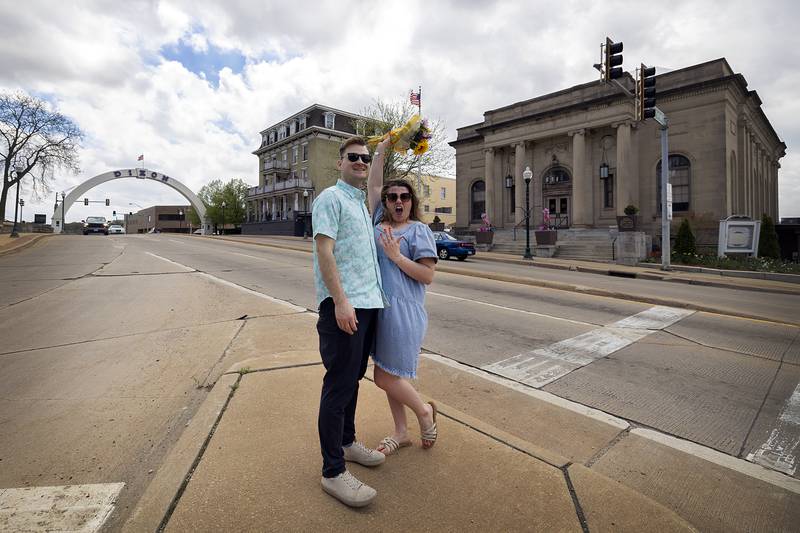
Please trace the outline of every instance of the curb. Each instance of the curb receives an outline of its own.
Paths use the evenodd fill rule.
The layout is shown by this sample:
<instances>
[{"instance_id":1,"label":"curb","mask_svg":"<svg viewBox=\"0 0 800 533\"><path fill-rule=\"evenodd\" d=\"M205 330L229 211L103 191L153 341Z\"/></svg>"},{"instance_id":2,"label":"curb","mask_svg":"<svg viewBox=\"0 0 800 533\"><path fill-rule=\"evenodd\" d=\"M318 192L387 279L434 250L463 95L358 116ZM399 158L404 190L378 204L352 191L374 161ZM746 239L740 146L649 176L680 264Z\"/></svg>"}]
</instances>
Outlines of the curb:
<instances>
[{"instance_id":1,"label":"curb","mask_svg":"<svg viewBox=\"0 0 800 533\"><path fill-rule=\"evenodd\" d=\"M26 240L20 244L2 249L0 249L0 256L15 253L31 246L35 243L44 238L54 235L49 233L44 233L40 234L36 234L31 238Z\"/></svg>"}]
</instances>

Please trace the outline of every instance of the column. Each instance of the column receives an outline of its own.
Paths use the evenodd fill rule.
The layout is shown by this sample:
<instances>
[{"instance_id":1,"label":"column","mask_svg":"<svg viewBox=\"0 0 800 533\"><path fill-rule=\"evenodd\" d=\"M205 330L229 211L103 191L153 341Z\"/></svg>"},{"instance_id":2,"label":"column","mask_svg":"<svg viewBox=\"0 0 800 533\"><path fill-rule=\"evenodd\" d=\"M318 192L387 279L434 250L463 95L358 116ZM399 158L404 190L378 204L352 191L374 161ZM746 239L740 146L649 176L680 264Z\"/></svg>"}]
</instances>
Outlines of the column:
<instances>
[{"instance_id":1,"label":"column","mask_svg":"<svg viewBox=\"0 0 800 533\"><path fill-rule=\"evenodd\" d=\"M582 129L569 133L573 140L572 203L570 214L570 227L586 227L592 225L594 221L593 212L593 207L591 204L591 178L586 169L586 153L585 130Z\"/></svg>"},{"instance_id":2,"label":"column","mask_svg":"<svg viewBox=\"0 0 800 533\"><path fill-rule=\"evenodd\" d=\"M773 203L772 212L774 220L777 224L779 221L779 173L780 163L776 160L773 165L773 179L772 188L771 195L772 193Z\"/></svg>"},{"instance_id":3,"label":"column","mask_svg":"<svg viewBox=\"0 0 800 533\"><path fill-rule=\"evenodd\" d=\"M515 207L515 224L519 224L524 220L525 198L525 183L523 178L523 174L525 167L525 141L515 144Z\"/></svg>"},{"instance_id":4,"label":"column","mask_svg":"<svg viewBox=\"0 0 800 533\"><path fill-rule=\"evenodd\" d=\"M616 162L616 174L615 179L616 183L617 215L624 215L624 210L627 205L633 204L639 207L638 202L638 182L634 183L630 165L631 157L631 127L629 123L622 123L617 125ZM668 165L669 161L662 161L662 165Z\"/></svg>"},{"instance_id":5,"label":"column","mask_svg":"<svg viewBox=\"0 0 800 533\"><path fill-rule=\"evenodd\" d=\"M272 203L271 201L272 207L270 219L275 221L276 217L276 197L272 197Z\"/></svg>"},{"instance_id":6,"label":"column","mask_svg":"<svg viewBox=\"0 0 800 533\"><path fill-rule=\"evenodd\" d=\"M496 213L494 208L495 202L494 171L494 157L495 153L494 148L485 149L485 169L484 173L485 191L485 207L487 215L492 224L496 224L500 222L495 220Z\"/></svg>"},{"instance_id":7,"label":"column","mask_svg":"<svg viewBox=\"0 0 800 533\"><path fill-rule=\"evenodd\" d=\"M295 213L296 212L299 210L299 197L297 192L295 192L294 195L294 205L293 209Z\"/></svg>"}]
</instances>

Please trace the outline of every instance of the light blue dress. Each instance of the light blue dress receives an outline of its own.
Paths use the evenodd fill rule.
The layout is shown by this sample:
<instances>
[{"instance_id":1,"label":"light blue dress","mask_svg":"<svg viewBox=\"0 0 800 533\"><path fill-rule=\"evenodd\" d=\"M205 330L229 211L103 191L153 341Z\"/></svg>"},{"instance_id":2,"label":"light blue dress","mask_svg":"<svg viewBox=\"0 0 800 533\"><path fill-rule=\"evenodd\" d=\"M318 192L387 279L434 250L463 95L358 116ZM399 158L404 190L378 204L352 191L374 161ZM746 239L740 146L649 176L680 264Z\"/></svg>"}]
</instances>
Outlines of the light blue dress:
<instances>
[{"instance_id":1,"label":"light blue dress","mask_svg":"<svg viewBox=\"0 0 800 533\"><path fill-rule=\"evenodd\" d=\"M373 217L376 248L384 293L388 299L390 305L379 311L375 350L372 356L375 364L390 374L407 378L415 378L421 345L427 329L427 314L424 307L425 297L425 285L409 277L392 261L386 255L380 242L381 228L380 222L383 212L383 207L379 205ZM401 230L393 230L394 238L404 237L400 243L400 250L403 255L415 261L424 258L438 259L433 235L429 227L421 222L411 220L409 225Z\"/></svg>"}]
</instances>

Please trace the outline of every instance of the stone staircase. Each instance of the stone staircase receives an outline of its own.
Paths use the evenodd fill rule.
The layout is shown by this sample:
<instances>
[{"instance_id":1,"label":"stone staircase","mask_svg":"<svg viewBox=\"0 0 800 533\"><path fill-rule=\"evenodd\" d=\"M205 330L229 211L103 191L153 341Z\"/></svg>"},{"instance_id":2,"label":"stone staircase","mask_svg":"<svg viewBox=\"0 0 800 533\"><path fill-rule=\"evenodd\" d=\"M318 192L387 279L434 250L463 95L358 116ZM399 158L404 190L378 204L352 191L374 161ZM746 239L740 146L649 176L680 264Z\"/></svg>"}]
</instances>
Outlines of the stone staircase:
<instances>
[{"instance_id":1,"label":"stone staircase","mask_svg":"<svg viewBox=\"0 0 800 533\"><path fill-rule=\"evenodd\" d=\"M617 234L605 229L570 229L568 230L559 230L557 251L554 257L562 259L585 260L589 261L614 262L613 241Z\"/></svg>"},{"instance_id":2,"label":"stone staircase","mask_svg":"<svg viewBox=\"0 0 800 533\"><path fill-rule=\"evenodd\" d=\"M554 258L609 262L614 262L613 243L616 233L606 229L568 229L558 231L557 249ZM517 229L516 240L513 239L513 229L497 229L495 233L490 252L522 256L525 250L525 231ZM533 229L531 230L530 241L531 251L535 254L535 247L536 243Z\"/></svg>"}]
</instances>

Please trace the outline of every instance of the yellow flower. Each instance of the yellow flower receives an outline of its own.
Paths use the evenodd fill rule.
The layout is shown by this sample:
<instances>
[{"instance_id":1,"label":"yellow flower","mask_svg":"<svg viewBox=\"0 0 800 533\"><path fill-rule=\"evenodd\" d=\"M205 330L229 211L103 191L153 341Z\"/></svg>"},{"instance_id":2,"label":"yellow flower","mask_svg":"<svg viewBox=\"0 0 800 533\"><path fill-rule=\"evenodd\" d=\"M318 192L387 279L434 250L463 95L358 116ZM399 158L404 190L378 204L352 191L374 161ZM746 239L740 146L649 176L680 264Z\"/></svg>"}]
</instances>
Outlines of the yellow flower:
<instances>
[{"instance_id":1,"label":"yellow flower","mask_svg":"<svg viewBox=\"0 0 800 533\"><path fill-rule=\"evenodd\" d=\"M413 153L418 156L423 154L427 151L429 147L427 139L423 139L418 143L414 149Z\"/></svg>"}]
</instances>

